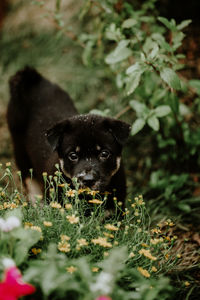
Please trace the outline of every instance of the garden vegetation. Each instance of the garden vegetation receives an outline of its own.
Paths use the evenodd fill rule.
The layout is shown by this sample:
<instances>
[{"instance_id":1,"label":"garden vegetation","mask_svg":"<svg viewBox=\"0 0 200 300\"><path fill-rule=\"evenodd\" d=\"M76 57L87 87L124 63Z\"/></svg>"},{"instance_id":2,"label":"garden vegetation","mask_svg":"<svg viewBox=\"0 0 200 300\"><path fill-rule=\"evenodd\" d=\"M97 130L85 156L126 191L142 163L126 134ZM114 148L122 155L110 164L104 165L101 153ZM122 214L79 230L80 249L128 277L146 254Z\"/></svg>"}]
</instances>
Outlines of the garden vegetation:
<instances>
[{"instance_id":1,"label":"garden vegetation","mask_svg":"<svg viewBox=\"0 0 200 300\"><path fill-rule=\"evenodd\" d=\"M187 59L182 50L187 27L192 24L190 19L180 22L160 16L156 0L135 1L103 0L94 0L77 1L76 5L64 0L52 0L53 7L49 7L45 1L36 0L29 3L20 0L11 5L8 18L1 33L0 46L0 69L1 73L0 94L4 113L8 101L7 84L8 78L25 65L33 66L66 89L74 99L80 111L84 113L90 110L94 113L119 118L131 124L131 137L125 152L128 192L125 210L117 198L113 197L115 211L109 215L104 208L107 195L101 196L95 191L80 188L74 178L74 190L65 183L58 166L54 175L42 173L46 189L44 195L36 195L36 202L34 206L29 203L23 189L20 170L16 170L12 157L9 138L4 138L0 155L1 162L0 167L0 300L17 299L23 295L28 299L125 300L138 299L142 300L165 299L198 299L199 291L199 211L200 195L199 191L200 173L200 81L187 75ZM37 24L26 19L19 23L12 17L24 8L40 14L40 20ZM74 11L66 16L66 8L75 7ZM62 202L58 201L58 189L62 191ZM9 283L16 288L9 289Z\"/></svg>"}]
</instances>

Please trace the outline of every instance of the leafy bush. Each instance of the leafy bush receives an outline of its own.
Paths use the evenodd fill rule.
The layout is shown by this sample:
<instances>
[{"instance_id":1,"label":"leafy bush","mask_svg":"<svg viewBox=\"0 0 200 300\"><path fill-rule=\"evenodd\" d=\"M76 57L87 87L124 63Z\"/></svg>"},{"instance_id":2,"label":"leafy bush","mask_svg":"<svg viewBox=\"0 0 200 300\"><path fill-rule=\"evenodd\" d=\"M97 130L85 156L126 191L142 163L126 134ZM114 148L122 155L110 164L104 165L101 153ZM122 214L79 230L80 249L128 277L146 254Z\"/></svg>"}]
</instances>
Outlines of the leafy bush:
<instances>
[{"instance_id":1,"label":"leafy bush","mask_svg":"<svg viewBox=\"0 0 200 300\"><path fill-rule=\"evenodd\" d=\"M151 192L153 182L154 192L157 188L157 196L160 195L160 185L165 191L163 195L165 203L169 203L173 209L185 212L191 212L199 201L199 195L194 201L190 201L197 185L190 174L199 173L200 159L200 129L198 120L200 113L198 102L200 80L188 80L182 76L181 70L185 69L185 55L181 53L179 49L185 36L183 30L190 24L192 20L185 20L178 25L174 19L169 20L159 16L156 7L156 0L148 0L140 4L136 1L118 1L114 0L104 1L85 1L81 17L85 26L85 32L79 35L80 42L84 43L83 60L86 66L95 65L103 65L108 79L114 82L121 98L121 108L116 102L116 108L122 110L117 112L117 116L122 116L126 112L126 118L132 125L132 140L130 148L140 143L139 151L143 156L143 164L148 168L146 181L150 178L149 192L148 197L156 197ZM150 152L144 152L143 147L148 147ZM146 141L145 146L141 139ZM136 158L139 153L135 152ZM135 164L134 169L139 167ZM183 193L183 189L188 192Z\"/></svg>"}]
</instances>

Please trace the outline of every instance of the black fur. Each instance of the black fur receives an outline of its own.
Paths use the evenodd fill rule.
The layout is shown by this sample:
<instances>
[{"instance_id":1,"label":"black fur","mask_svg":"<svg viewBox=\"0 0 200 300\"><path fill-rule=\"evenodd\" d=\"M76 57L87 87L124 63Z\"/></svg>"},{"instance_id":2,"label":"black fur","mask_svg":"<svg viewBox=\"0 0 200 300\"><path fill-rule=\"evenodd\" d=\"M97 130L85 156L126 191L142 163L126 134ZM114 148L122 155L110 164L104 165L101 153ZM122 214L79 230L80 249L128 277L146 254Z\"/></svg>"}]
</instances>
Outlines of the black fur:
<instances>
[{"instance_id":1,"label":"black fur","mask_svg":"<svg viewBox=\"0 0 200 300\"><path fill-rule=\"evenodd\" d=\"M7 116L9 128L12 136L16 161L17 164L22 173L23 180L30 176L29 169L33 167L34 173L34 177L42 187L43 181L42 174L45 170L48 174L53 174L55 170L55 164L60 162L63 172L68 180L76 176L81 186L87 186L102 192L106 191L111 192L116 188L116 195L119 201L124 201L126 193L126 186L123 163L119 164L122 148L129 135L130 126L124 122L113 119L90 114L84 115L79 115L69 95L58 86L45 79L35 70L27 66L26 68L16 73L10 80L10 92L11 96L8 108ZM107 207L113 206L108 199Z\"/></svg>"}]
</instances>

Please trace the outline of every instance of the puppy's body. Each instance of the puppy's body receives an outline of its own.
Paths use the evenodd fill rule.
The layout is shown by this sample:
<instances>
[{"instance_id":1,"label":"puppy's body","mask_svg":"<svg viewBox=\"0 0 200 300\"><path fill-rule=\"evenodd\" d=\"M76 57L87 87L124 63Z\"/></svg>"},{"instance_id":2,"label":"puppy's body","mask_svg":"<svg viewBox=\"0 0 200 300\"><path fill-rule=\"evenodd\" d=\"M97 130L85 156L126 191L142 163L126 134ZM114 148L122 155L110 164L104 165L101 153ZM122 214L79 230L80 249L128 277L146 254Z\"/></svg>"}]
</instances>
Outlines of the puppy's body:
<instances>
[{"instance_id":1,"label":"puppy's body","mask_svg":"<svg viewBox=\"0 0 200 300\"><path fill-rule=\"evenodd\" d=\"M125 178L121 157L122 143L123 145L128 136L130 128L126 123L109 118L105 118L94 115L79 115L68 94L56 85L48 81L33 69L27 67L23 70L18 72L10 81L11 98L8 107L8 111L7 115L9 128L13 139L14 149L17 164L22 173L22 177L25 183L30 176L29 168L32 168L34 172L34 178L42 188L43 182L42 174L45 170L48 174L53 174L55 170L55 164L59 163L63 172L69 182L73 177L77 177L81 186L87 186L102 192L106 191L111 192L115 189L118 200L123 201L126 193ZM107 207L112 206L111 201L107 201Z\"/></svg>"}]
</instances>

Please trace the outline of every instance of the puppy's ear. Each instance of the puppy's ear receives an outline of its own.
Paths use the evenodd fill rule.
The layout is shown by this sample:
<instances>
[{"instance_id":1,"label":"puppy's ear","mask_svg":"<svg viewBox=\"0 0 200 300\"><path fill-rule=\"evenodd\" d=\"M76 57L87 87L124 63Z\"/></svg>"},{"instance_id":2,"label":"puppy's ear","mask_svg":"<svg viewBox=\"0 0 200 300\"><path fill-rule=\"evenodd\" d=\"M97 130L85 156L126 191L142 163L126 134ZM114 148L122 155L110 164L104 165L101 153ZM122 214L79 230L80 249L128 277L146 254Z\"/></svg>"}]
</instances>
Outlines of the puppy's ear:
<instances>
[{"instance_id":1,"label":"puppy's ear","mask_svg":"<svg viewBox=\"0 0 200 300\"><path fill-rule=\"evenodd\" d=\"M57 149L59 145L60 139L62 138L63 134L70 125L70 121L68 120L66 120L57 124L53 127L46 131L45 135L53 151L57 150Z\"/></svg>"},{"instance_id":2,"label":"puppy's ear","mask_svg":"<svg viewBox=\"0 0 200 300\"><path fill-rule=\"evenodd\" d=\"M131 127L130 125L123 121L117 120L111 118L107 118L104 122L104 124L109 132L111 133L119 144L124 145L126 142L128 138L130 133Z\"/></svg>"}]
</instances>

